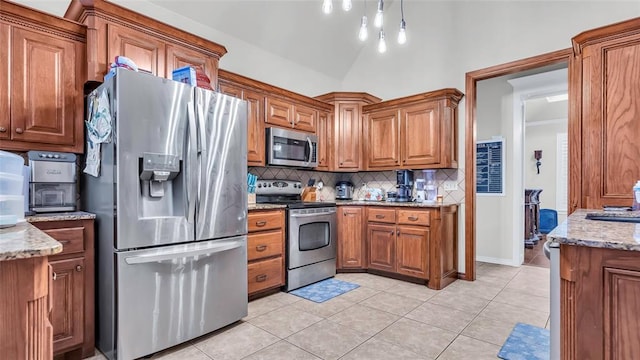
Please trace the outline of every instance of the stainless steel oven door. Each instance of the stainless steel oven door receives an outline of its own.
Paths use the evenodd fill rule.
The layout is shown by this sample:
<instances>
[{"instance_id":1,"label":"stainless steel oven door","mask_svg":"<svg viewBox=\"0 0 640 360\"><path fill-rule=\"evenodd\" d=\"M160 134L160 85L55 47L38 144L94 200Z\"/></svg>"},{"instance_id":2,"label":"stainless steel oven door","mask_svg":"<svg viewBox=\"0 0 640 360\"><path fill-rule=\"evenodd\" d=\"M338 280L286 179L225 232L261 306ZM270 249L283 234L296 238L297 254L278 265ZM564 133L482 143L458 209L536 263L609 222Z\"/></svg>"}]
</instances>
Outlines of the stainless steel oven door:
<instances>
[{"instance_id":1,"label":"stainless steel oven door","mask_svg":"<svg viewBox=\"0 0 640 360\"><path fill-rule=\"evenodd\" d=\"M288 225L287 268L292 269L330 259L336 258L336 241L337 237L336 220L336 207L325 207L323 208L294 209L288 210Z\"/></svg>"}]
</instances>

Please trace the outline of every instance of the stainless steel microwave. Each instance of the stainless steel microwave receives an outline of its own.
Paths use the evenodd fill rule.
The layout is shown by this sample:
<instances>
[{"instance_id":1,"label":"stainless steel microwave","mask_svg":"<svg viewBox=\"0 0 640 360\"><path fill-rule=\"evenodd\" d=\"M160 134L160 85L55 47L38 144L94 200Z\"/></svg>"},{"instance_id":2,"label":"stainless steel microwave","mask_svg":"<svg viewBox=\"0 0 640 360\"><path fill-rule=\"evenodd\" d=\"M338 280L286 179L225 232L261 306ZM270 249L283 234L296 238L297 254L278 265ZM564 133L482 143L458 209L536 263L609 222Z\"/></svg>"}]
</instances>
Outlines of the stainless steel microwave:
<instances>
[{"instance_id":1,"label":"stainless steel microwave","mask_svg":"<svg viewBox=\"0 0 640 360\"><path fill-rule=\"evenodd\" d=\"M309 168L313 168L317 167L317 136L313 134L278 128L270 127L266 129L267 165L289 166Z\"/></svg>"}]
</instances>

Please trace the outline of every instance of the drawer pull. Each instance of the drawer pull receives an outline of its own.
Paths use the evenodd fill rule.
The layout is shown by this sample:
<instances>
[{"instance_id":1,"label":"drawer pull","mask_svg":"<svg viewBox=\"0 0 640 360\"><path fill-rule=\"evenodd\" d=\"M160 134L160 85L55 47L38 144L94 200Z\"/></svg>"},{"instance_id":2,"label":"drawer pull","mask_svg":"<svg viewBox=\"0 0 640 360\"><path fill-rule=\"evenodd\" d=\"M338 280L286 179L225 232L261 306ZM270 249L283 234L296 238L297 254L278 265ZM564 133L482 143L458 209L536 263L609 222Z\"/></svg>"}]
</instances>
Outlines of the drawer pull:
<instances>
[{"instance_id":1,"label":"drawer pull","mask_svg":"<svg viewBox=\"0 0 640 360\"><path fill-rule=\"evenodd\" d=\"M392 231L391 230L390 235L394 235L394 231Z\"/></svg>"},{"instance_id":2,"label":"drawer pull","mask_svg":"<svg viewBox=\"0 0 640 360\"><path fill-rule=\"evenodd\" d=\"M256 226L261 227L265 226L267 223L267 221L262 220L260 221L256 221Z\"/></svg>"},{"instance_id":3,"label":"drawer pull","mask_svg":"<svg viewBox=\"0 0 640 360\"><path fill-rule=\"evenodd\" d=\"M265 274L260 274L262 275L257 275L256 278L256 282L263 282L267 280L267 275Z\"/></svg>"},{"instance_id":4,"label":"drawer pull","mask_svg":"<svg viewBox=\"0 0 640 360\"><path fill-rule=\"evenodd\" d=\"M413 221L417 221L418 219L419 218L415 216L412 216L408 217L408 220Z\"/></svg>"},{"instance_id":5,"label":"drawer pull","mask_svg":"<svg viewBox=\"0 0 640 360\"><path fill-rule=\"evenodd\" d=\"M69 244L71 242L68 240L59 240L59 242L63 245Z\"/></svg>"},{"instance_id":6,"label":"drawer pull","mask_svg":"<svg viewBox=\"0 0 640 360\"><path fill-rule=\"evenodd\" d=\"M80 265L77 265L75 268L75 269L77 272L81 272L83 269L84 268Z\"/></svg>"},{"instance_id":7,"label":"drawer pull","mask_svg":"<svg viewBox=\"0 0 640 360\"><path fill-rule=\"evenodd\" d=\"M261 252L266 250L267 249L267 245L259 245L257 246L256 247L256 251Z\"/></svg>"},{"instance_id":8,"label":"drawer pull","mask_svg":"<svg viewBox=\"0 0 640 360\"><path fill-rule=\"evenodd\" d=\"M21 134L25 131L21 128L16 128L15 131L17 134Z\"/></svg>"},{"instance_id":9,"label":"drawer pull","mask_svg":"<svg viewBox=\"0 0 640 360\"><path fill-rule=\"evenodd\" d=\"M378 219L384 219L385 217L385 215L379 214L377 214L376 217Z\"/></svg>"},{"instance_id":10,"label":"drawer pull","mask_svg":"<svg viewBox=\"0 0 640 360\"><path fill-rule=\"evenodd\" d=\"M0 127L0 133L5 133L7 130L5 127Z\"/></svg>"}]
</instances>

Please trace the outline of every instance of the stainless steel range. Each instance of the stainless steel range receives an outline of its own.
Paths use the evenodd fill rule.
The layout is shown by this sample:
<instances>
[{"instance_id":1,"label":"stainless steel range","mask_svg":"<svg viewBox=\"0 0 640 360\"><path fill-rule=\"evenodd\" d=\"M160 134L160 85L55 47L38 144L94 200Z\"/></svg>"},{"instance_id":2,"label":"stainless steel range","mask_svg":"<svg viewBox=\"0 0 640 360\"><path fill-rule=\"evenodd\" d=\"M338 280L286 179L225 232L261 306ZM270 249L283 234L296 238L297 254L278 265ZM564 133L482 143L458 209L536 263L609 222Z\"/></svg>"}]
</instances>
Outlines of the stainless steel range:
<instances>
[{"instance_id":1,"label":"stainless steel range","mask_svg":"<svg viewBox=\"0 0 640 360\"><path fill-rule=\"evenodd\" d=\"M329 202L301 202L302 185L299 181L277 180L261 180L257 182L256 199L257 203L275 203L287 205L286 273L286 291L290 291L327 278L333 277L336 272L336 253L337 225L336 204Z\"/></svg>"}]
</instances>

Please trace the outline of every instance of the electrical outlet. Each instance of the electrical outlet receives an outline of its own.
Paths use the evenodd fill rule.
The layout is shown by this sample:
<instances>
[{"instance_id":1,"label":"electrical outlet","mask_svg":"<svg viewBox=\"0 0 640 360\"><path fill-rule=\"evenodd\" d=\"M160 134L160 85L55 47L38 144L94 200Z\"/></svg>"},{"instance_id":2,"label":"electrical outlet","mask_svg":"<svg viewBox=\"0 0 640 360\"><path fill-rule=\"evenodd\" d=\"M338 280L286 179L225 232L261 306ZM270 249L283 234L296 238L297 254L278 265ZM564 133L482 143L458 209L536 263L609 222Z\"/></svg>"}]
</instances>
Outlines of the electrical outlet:
<instances>
[{"instance_id":1,"label":"electrical outlet","mask_svg":"<svg viewBox=\"0 0 640 360\"><path fill-rule=\"evenodd\" d=\"M453 181L445 181L443 185L444 191L453 191L458 190L458 186L457 182Z\"/></svg>"}]
</instances>

